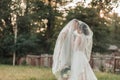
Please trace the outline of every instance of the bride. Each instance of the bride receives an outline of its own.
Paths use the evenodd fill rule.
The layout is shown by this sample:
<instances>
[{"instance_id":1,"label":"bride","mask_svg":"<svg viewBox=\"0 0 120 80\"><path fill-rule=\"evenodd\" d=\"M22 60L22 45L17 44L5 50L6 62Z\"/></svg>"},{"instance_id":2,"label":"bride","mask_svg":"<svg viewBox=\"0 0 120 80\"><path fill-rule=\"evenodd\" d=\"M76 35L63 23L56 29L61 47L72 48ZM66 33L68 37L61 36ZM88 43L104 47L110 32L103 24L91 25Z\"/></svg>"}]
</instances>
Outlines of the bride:
<instances>
[{"instance_id":1,"label":"bride","mask_svg":"<svg viewBox=\"0 0 120 80\"><path fill-rule=\"evenodd\" d=\"M53 63L52 70L53 74L55 75L58 80L97 80L96 76L95 75L90 66L89 62L91 53L92 45L92 39L93 33L87 24L83 22L76 19L71 20L64 28L63 28L58 37L56 43L54 51L53 59Z\"/></svg>"}]
</instances>

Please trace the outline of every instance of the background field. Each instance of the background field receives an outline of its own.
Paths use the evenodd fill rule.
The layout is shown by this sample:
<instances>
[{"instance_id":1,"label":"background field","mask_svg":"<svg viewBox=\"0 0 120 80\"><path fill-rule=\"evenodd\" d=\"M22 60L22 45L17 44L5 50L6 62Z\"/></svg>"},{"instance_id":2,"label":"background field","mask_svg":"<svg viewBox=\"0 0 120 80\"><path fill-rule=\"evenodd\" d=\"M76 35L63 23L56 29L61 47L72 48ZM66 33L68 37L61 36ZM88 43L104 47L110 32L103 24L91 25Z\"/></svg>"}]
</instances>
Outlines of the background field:
<instances>
[{"instance_id":1,"label":"background field","mask_svg":"<svg viewBox=\"0 0 120 80\"><path fill-rule=\"evenodd\" d=\"M53 74L52 73L50 68L37 67L25 66L13 66L15 67L6 65L0 65L0 80L56 80ZM96 72L96 73L98 80L120 80L120 74L114 74L108 73Z\"/></svg>"}]
</instances>

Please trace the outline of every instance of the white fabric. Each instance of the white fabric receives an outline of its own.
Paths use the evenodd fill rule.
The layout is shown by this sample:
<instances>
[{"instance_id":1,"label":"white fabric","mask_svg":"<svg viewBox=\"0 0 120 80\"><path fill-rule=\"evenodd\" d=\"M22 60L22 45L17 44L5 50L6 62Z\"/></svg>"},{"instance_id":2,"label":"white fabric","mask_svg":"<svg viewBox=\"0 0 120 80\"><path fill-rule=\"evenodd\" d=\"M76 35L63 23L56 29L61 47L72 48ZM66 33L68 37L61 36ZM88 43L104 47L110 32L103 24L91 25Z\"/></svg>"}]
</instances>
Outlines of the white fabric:
<instances>
[{"instance_id":1,"label":"white fabric","mask_svg":"<svg viewBox=\"0 0 120 80\"><path fill-rule=\"evenodd\" d=\"M93 32L92 32L87 24L81 21L79 21L75 19L72 20L63 28L58 37L56 43L54 51L53 59L53 63L52 70L53 74L55 75L57 79L62 80L64 80L61 77L61 73L60 73L62 69L63 69L67 66L70 66L71 68L71 72L70 76L68 80L97 80L90 66L89 62L91 54L92 44L92 40ZM75 29L78 29L79 26L81 23L86 25L89 33L89 35L85 35L84 33L77 33L79 32ZM79 25L76 24L76 20L79 24ZM75 28L76 26L77 28Z\"/></svg>"}]
</instances>

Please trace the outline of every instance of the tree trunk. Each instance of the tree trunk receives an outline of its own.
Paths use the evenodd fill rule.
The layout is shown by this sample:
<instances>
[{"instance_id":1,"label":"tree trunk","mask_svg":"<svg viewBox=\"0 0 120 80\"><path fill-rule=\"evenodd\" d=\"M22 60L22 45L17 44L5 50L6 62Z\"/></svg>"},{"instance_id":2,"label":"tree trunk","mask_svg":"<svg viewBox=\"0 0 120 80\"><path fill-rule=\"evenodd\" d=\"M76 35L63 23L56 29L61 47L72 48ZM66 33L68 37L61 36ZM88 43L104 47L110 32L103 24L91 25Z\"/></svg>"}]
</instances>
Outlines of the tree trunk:
<instances>
[{"instance_id":1,"label":"tree trunk","mask_svg":"<svg viewBox=\"0 0 120 80\"><path fill-rule=\"evenodd\" d=\"M14 50L13 57L13 66L15 66L16 56L16 54Z\"/></svg>"}]
</instances>

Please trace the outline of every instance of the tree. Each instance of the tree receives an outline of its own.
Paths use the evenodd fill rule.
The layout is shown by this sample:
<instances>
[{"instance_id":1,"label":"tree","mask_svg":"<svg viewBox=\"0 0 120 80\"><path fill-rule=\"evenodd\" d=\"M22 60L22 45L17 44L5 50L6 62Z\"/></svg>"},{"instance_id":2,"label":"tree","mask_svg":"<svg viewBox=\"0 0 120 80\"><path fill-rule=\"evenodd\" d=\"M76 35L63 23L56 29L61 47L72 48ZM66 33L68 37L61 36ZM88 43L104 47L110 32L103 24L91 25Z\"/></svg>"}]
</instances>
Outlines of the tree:
<instances>
[{"instance_id":1,"label":"tree","mask_svg":"<svg viewBox=\"0 0 120 80\"><path fill-rule=\"evenodd\" d=\"M12 37L13 35L12 29L11 20L10 21L11 15L10 14L11 10L9 5L11 4L10 0L1 0L0 3L0 15L1 13L0 18L0 39L1 43L0 46L3 53L5 51L6 53L6 48L7 50L10 46L5 47L4 45L7 45L8 42L7 43L6 39L9 38L8 40L10 39L10 42L13 43L11 41L13 41Z\"/></svg>"},{"instance_id":2,"label":"tree","mask_svg":"<svg viewBox=\"0 0 120 80\"><path fill-rule=\"evenodd\" d=\"M72 19L75 18L76 18L85 22L90 26L94 34L93 39L94 40L93 47L93 51L96 52L103 52L107 50L107 47L110 42L109 43L109 39L108 36L110 32L109 28L106 27L109 27L105 24L107 23L105 19L100 17L99 14L99 13L98 9L90 7L87 7L85 8L81 6L79 6L74 9L70 10L67 17L65 18L67 18L66 21L67 22Z\"/></svg>"},{"instance_id":3,"label":"tree","mask_svg":"<svg viewBox=\"0 0 120 80\"><path fill-rule=\"evenodd\" d=\"M47 53L48 53L48 54L53 52L53 50L52 46L53 48L54 36L56 24L59 24L56 22L61 15L61 13L60 13L56 10L57 6L57 3L59 3L59 1L49 0L47 1L49 2L45 3L39 0L35 0L34 2L33 0L31 4L35 7L31 10L32 12L34 13L30 14L34 16L33 23L32 23L33 25L35 21L36 23L35 27L36 25L38 30L37 36L42 40L38 41L38 44L42 46L43 47L39 47L42 49L42 52ZM46 23L44 22L47 21ZM60 25L56 25L58 26Z\"/></svg>"},{"instance_id":4,"label":"tree","mask_svg":"<svg viewBox=\"0 0 120 80\"><path fill-rule=\"evenodd\" d=\"M112 22L109 24L111 33L110 34L110 38L111 36L110 41L112 45L118 45L116 46L120 47L119 43L120 45L120 39L119 35L120 33L120 28L119 30L120 26L119 28L120 24L120 16L116 13L112 13L114 14L110 14L109 17L112 19L108 20Z\"/></svg>"}]
</instances>

